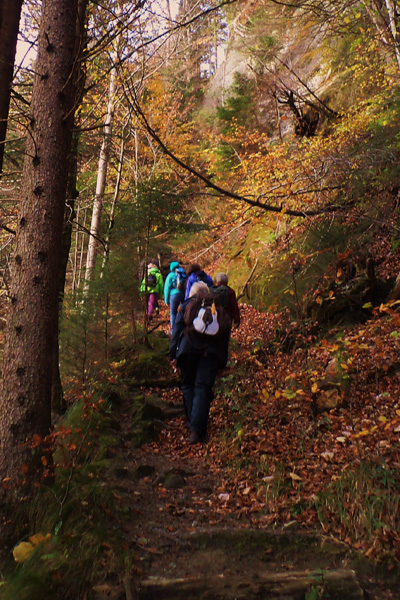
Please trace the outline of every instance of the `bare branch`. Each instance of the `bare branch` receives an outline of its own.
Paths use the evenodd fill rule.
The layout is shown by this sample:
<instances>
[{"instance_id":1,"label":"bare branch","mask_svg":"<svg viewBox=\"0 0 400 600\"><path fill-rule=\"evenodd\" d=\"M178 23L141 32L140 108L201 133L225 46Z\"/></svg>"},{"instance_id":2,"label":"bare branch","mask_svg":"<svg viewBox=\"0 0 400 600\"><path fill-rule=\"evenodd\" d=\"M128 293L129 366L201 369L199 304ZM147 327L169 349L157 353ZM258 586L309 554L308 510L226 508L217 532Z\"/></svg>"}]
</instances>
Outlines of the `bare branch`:
<instances>
[{"instance_id":1,"label":"bare branch","mask_svg":"<svg viewBox=\"0 0 400 600\"><path fill-rule=\"evenodd\" d=\"M210 180L201 173L178 158L163 142L158 135L150 125L139 104L135 96L132 100L134 112L140 117L146 129L150 135L157 143L166 155L168 156L181 167L202 181L208 187L222 195L248 204L251 206L263 209L263 210L298 217L306 217L320 215L326 213L337 211L345 207L342 205L333 205L311 210L295 210L284 207L283 201L279 206L268 204L240 195L221 187ZM287 198L297 194L294 192L287 195ZM328 189L338 189L342 186L336 186ZM308 193L304 189L301 194Z\"/></svg>"}]
</instances>

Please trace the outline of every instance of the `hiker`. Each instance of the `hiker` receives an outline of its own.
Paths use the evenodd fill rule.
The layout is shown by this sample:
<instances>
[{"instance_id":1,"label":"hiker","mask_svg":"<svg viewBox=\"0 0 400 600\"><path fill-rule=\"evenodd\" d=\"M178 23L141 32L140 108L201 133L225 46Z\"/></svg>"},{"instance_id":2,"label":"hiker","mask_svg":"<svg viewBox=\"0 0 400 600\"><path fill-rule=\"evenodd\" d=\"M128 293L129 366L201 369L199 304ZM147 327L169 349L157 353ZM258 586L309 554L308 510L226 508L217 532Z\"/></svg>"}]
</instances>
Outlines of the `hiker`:
<instances>
[{"instance_id":1,"label":"hiker","mask_svg":"<svg viewBox=\"0 0 400 600\"><path fill-rule=\"evenodd\" d=\"M216 296L210 294L206 283L200 281L194 283L191 287L189 299L183 303L177 315L170 342L169 358L174 368L178 366L180 370L181 383L180 385L190 433L189 442L194 444L202 442L206 435L210 405L214 396L212 390L218 371L226 366L228 355L228 346L230 334L230 318L226 311L221 307L225 318L225 327L221 326L220 335L197 334L194 328L195 319L190 323L190 308L196 309L209 298ZM198 318L201 313L198 309Z\"/></svg>"},{"instance_id":2,"label":"hiker","mask_svg":"<svg viewBox=\"0 0 400 600\"><path fill-rule=\"evenodd\" d=\"M240 327L240 312L237 300L235 291L228 284L228 277L226 273L220 271L215 277L215 286L211 288L211 291L215 291L216 294L221 293L224 297L226 293L226 302L222 302L231 318L232 322L236 327Z\"/></svg>"},{"instance_id":3,"label":"hiker","mask_svg":"<svg viewBox=\"0 0 400 600\"><path fill-rule=\"evenodd\" d=\"M213 286L213 282L212 278L201 269L200 265L196 263L192 263L189 267L188 272L188 278L186 286L185 297L185 301L189 298L191 287L195 282L199 281L203 281L209 287Z\"/></svg>"},{"instance_id":4,"label":"hiker","mask_svg":"<svg viewBox=\"0 0 400 600\"><path fill-rule=\"evenodd\" d=\"M187 277L185 269L176 261L172 261L170 264L170 271L165 279L164 290L164 301L170 308L170 322L171 334L174 325L179 305L184 301L185 292Z\"/></svg>"},{"instance_id":5,"label":"hiker","mask_svg":"<svg viewBox=\"0 0 400 600\"><path fill-rule=\"evenodd\" d=\"M140 288L140 292L147 295L148 315L148 319L152 320L154 312L158 312L158 301L163 292L163 279L159 269L159 265L157 259L150 259L147 265L147 272L142 281Z\"/></svg>"}]
</instances>

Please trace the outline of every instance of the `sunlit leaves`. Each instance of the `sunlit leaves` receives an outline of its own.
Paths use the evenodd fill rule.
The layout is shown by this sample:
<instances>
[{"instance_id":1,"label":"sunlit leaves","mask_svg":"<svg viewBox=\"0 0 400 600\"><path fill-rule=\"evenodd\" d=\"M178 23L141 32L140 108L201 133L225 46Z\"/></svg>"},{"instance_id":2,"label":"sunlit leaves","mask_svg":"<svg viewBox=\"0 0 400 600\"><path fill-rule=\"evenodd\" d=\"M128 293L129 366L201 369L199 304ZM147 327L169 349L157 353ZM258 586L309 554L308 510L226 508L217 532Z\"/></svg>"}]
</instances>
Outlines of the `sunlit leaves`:
<instances>
[{"instance_id":1,"label":"sunlit leaves","mask_svg":"<svg viewBox=\"0 0 400 600\"><path fill-rule=\"evenodd\" d=\"M17 546L15 546L12 553L14 558L15 562L22 563L28 560L33 554L37 547L50 541L52 535L48 534L44 535L39 533L29 537L28 541L24 541L20 542Z\"/></svg>"}]
</instances>

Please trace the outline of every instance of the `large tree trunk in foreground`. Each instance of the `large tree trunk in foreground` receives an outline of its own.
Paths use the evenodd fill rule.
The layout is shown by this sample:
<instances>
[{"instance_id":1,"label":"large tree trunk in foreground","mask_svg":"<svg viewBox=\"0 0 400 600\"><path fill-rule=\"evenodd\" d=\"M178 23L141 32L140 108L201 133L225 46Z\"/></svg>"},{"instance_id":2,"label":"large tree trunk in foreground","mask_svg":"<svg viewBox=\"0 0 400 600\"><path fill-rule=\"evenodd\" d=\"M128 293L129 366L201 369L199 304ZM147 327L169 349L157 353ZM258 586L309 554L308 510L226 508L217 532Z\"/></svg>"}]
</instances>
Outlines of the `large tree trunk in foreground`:
<instances>
[{"instance_id":1,"label":"large tree trunk in foreground","mask_svg":"<svg viewBox=\"0 0 400 600\"><path fill-rule=\"evenodd\" d=\"M77 186L78 168L78 149L79 133L76 132L72 139L69 157L67 187L62 236L60 269L58 275L59 319L62 319L62 311L67 268L71 245L72 231L72 223L75 217L75 201L78 196ZM75 70L75 80L74 84L75 94L75 107L81 102L84 90L85 72L83 66L87 42L86 27L86 12L87 0L78 0L76 25L75 56L79 58L78 66ZM60 413L65 412L66 406L64 401L59 362L59 325L57 321L57 328L53 343L52 378L51 406L53 412Z\"/></svg>"},{"instance_id":2,"label":"large tree trunk in foreground","mask_svg":"<svg viewBox=\"0 0 400 600\"><path fill-rule=\"evenodd\" d=\"M60 264L62 230L67 181L67 166L71 145L75 95L74 85L76 18L77 0L44 0L39 39L39 48L30 114L14 255L12 263L10 294L10 305L3 362L3 385L0 412L0 476L12 478L29 469L27 476L34 475L35 467L40 464L40 450L34 454L24 443L35 435L42 438L49 433L51 421L50 409L52 352L58 317L58 276Z\"/></svg>"},{"instance_id":3,"label":"large tree trunk in foreground","mask_svg":"<svg viewBox=\"0 0 400 600\"><path fill-rule=\"evenodd\" d=\"M13 73L20 17L23 0L0 0L0 178L2 170L4 153L4 149L7 127L7 122L9 109L11 86L13 78Z\"/></svg>"}]
</instances>

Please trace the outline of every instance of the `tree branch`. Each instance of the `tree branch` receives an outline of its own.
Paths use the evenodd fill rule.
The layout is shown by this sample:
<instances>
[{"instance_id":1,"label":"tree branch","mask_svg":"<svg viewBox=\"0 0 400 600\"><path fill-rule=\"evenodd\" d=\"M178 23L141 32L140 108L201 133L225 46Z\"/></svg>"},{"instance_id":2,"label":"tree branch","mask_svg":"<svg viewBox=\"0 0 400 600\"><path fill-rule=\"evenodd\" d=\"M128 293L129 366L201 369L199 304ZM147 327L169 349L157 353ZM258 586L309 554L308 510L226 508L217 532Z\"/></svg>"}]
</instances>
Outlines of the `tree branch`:
<instances>
[{"instance_id":1,"label":"tree branch","mask_svg":"<svg viewBox=\"0 0 400 600\"><path fill-rule=\"evenodd\" d=\"M182 168L201 180L208 187L214 190L220 194L238 201L244 202L253 207L260 208L267 211L284 214L291 216L304 218L311 216L315 216L339 210L345 205L333 205L312 210L295 210L284 207L283 202L279 205L271 205L237 194L214 183L208 178L198 171L178 158L164 143L149 123L135 96L132 99L133 109L138 117L141 119L145 128L149 134L161 148L163 152ZM332 188L324 188L325 190L330 189L338 189L339 185ZM297 193L293 192L288 197ZM307 193L303 189L302 194Z\"/></svg>"}]
</instances>

